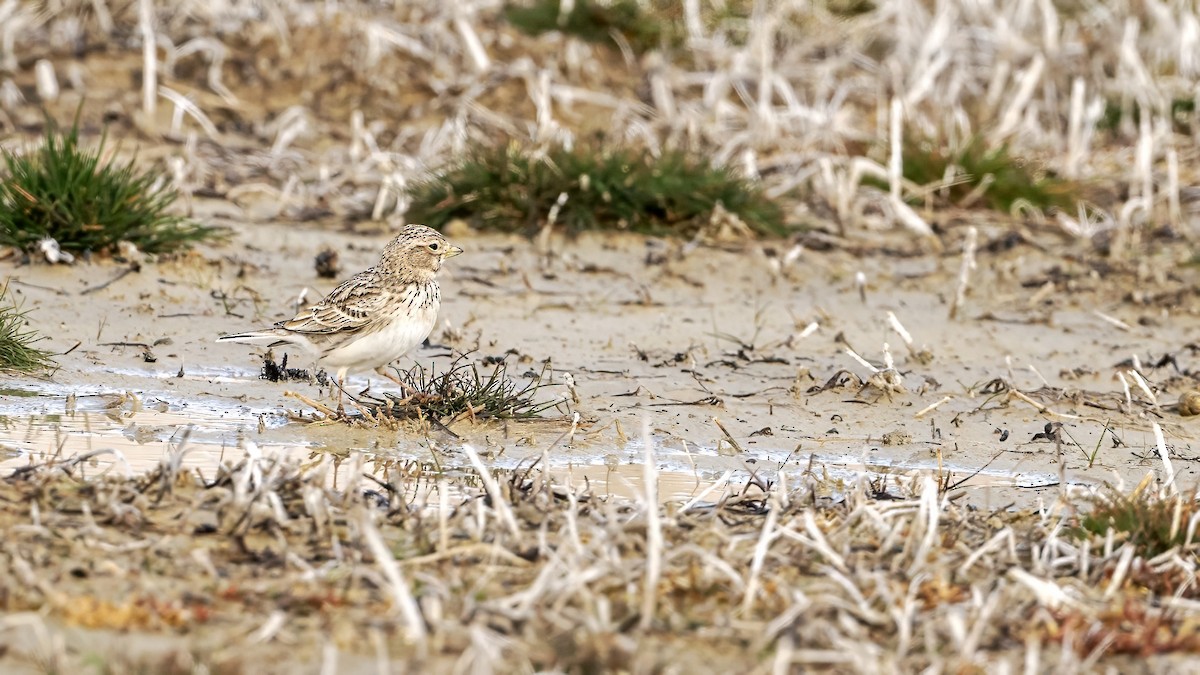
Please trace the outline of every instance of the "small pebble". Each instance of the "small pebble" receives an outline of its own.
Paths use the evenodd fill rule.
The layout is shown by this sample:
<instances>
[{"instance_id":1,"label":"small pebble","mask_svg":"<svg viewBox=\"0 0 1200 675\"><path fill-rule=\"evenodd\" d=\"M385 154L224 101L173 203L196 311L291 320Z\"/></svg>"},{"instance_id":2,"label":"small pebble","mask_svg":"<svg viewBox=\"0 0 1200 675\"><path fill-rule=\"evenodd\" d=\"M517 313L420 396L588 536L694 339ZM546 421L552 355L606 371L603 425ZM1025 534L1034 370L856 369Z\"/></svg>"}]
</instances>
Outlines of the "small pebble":
<instances>
[{"instance_id":1,"label":"small pebble","mask_svg":"<svg viewBox=\"0 0 1200 675\"><path fill-rule=\"evenodd\" d=\"M1200 391L1192 390L1183 393L1179 399L1179 414L1186 417L1191 416L1200 415Z\"/></svg>"}]
</instances>

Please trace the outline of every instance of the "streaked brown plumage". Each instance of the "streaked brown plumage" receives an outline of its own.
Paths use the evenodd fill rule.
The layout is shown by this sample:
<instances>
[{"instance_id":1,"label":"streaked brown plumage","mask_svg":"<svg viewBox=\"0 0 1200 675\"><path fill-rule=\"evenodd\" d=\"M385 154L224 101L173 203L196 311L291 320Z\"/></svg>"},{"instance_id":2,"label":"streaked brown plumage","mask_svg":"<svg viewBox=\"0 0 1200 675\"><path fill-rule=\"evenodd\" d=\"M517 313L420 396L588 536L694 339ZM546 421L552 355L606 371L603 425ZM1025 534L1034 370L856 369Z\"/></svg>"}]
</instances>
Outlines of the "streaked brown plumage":
<instances>
[{"instance_id":1,"label":"streaked brown plumage","mask_svg":"<svg viewBox=\"0 0 1200 675\"><path fill-rule=\"evenodd\" d=\"M462 249L452 245L437 231L422 225L408 225L385 248L378 264L355 275L341 284L319 302L290 319L265 330L221 336L218 342L265 343L270 347L293 344L317 357L320 363L336 369L339 385L343 383L347 371L372 369L394 380L384 367L423 342L433 329L440 305L440 289L436 278L444 259L461 254Z\"/></svg>"}]
</instances>

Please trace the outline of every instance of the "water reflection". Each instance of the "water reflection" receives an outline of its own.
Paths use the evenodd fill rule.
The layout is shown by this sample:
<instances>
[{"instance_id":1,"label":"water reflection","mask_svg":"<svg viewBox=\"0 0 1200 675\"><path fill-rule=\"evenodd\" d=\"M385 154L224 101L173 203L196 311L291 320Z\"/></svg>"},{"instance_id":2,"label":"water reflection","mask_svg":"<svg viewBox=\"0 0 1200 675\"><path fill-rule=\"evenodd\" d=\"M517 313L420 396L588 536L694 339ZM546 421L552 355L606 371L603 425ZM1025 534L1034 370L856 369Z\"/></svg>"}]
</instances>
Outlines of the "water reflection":
<instances>
[{"instance_id":1,"label":"water reflection","mask_svg":"<svg viewBox=\"0 0 1200 675\"><path fill-rule=\"evenodd\" d=\"M0 408L0 470L86 455L93 475L100 470L141 473L152 469L186 443L183 466L209 474L221 465L241 461L248 443L262 456L308 461L314 454L329 453L337 462L331 480L344 478L346 459L360 453L371 460L363 470L384 474L401 465L430 467L420 475L473 474L458 442L432 441L419 435L292 422L279 410L229 404L220 400L183 402L160 398L145 399L124 391L76 397L45 395L6 397ZM889 490L924 472L954 476L948 482L961 490L1051 487L1058 482L1054 475L988 469L983 471L925 461L898 462L866 461L860 456L833 453L801 455L756 449L733 455L664 438L655 439L657 493L660 500L694 505L711 503L773 486L813 485L823 495L834 497L865 483ZM644 448L639 440L616 447L602 440L546 451L556 432L530 433L519 441L491 445L482 453L491 468L549 467L553 481L596 496L645 497Z\"/></svg>"}]
</instances>

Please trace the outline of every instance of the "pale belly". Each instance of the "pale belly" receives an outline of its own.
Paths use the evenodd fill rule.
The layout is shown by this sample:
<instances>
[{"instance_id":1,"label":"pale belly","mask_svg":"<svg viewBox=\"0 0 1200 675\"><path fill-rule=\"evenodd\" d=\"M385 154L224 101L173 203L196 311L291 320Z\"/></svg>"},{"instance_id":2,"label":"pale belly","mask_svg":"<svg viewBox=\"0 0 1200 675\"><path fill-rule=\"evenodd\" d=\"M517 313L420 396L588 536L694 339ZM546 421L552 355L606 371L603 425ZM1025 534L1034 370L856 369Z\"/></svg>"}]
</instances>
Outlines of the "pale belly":
<instances>
[{"instance_id":1,"label":"pale belly","mask_svg":"<svg viewBox=\"0 0 1200 675\"><path fill-rule=\"evenodd\" d=\"M390 363L422 343L432 331L437 317L437 307L431 307L415 310L403 306L403 312L397 312L396 316L384 326L369 333L362 333L322 356L320 361L328 366L339 369L358 370L370 370Z\"/></svg>"}]
</instances>

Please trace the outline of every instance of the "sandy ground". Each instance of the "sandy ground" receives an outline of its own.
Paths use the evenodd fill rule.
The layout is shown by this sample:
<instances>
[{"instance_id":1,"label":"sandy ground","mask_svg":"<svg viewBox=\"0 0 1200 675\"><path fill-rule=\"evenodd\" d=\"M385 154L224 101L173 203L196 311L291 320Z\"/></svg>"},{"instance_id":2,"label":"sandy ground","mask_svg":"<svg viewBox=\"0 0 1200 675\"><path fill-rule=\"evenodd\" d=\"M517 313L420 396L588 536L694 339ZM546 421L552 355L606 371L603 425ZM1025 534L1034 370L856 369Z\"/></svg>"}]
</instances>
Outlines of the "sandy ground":
<instances>
[{"instance_id":1,"label":"sandy ground","mask_svg":"<svg viewBox=\"0 0 1200 675\"><path fill-rule=\"evenodd\" d=\"M1195 483L1199 423L1173 411L1180 393L1196 386L1196 271L1186 246L1167 246L1135 263L1116 262L1084 248L1050 256L1037 242L989 248L986 233L957 319L949 317L963 261L960 254L891 255L862 248L806 249L780 272L779 257L790 245L739 242L707 247L618 235L552 241L548 251L523 239L460 233L454 239L468 251L446 267L442 314L430 344L397 365L445 366L454 351L505 359L514 375L550 367L554 384L539 395L570 399L569 374L578 400L559 409L582 417L573 435L568 422L456 424L453 431L486 451L497 467L527 464L553 444L547 456L556 468L619 493L639 492L642 424L648 420L670 499L692 496L724 478L739 485L750 479L794 481L807 473L826 477L832 490L856 476L929 469L948 474L981 505L1030 504L1061 489L1060 483L1138 482L1148 471L1164 472L1151 423L1160 424L1180 486ZM316 277L313 259L326 246L338 251L344 277L374 262L387 233L357 234L279 225L235 227L233 240L171 261L149 264L95 291L126 268L114 262L61 266L3 264L4 275L56 352L62 367L47 380L6 376L0 440L13 467L58 452L117 449L117 468L148 469L189 429L190 462L204 469L240 457L245 442L302 456L311 451L363 451L382 457L460 466L466 463L450 435L287 422L287 412L313 412L284 391L328 397L316 383L259 380L260 351L212 342L217 335L266 325L291 315L302 290L313 300L337 282ZM870 368L885 370L888 346L898 379L888 386ZM394 386L359 374L351 388ZM893 328L890 314L913 336L911 348ZM1047 423L1062 424L1058 442ZM851 348L873 367L848 355Z\"/></svg>"}]
</instances>

